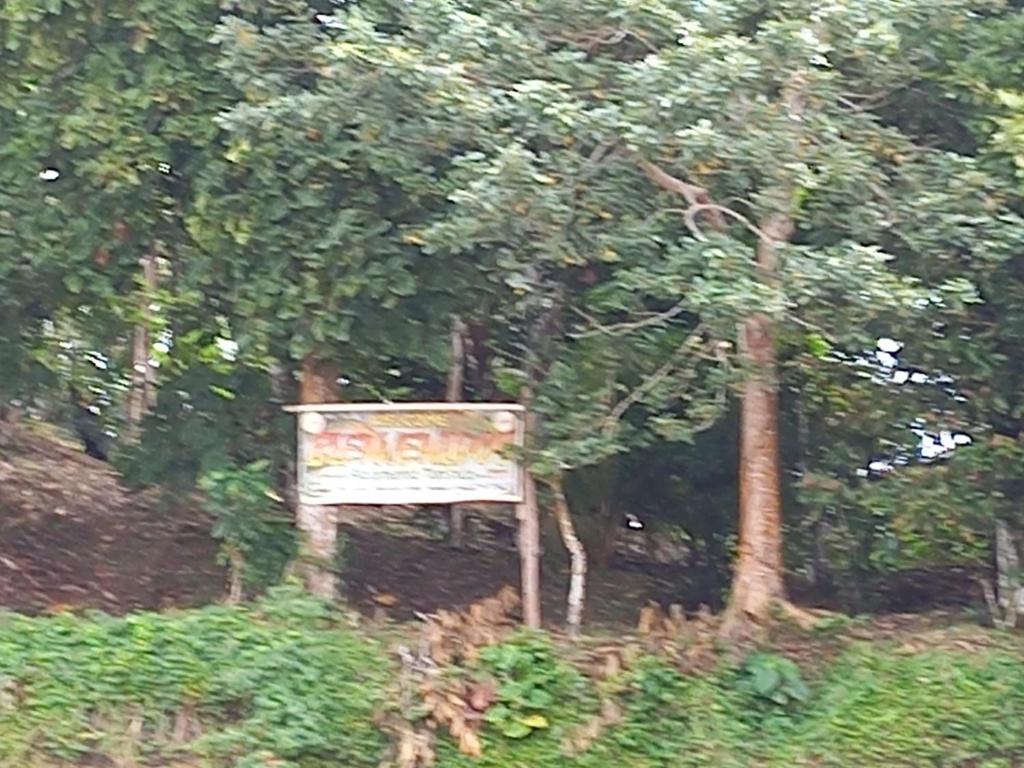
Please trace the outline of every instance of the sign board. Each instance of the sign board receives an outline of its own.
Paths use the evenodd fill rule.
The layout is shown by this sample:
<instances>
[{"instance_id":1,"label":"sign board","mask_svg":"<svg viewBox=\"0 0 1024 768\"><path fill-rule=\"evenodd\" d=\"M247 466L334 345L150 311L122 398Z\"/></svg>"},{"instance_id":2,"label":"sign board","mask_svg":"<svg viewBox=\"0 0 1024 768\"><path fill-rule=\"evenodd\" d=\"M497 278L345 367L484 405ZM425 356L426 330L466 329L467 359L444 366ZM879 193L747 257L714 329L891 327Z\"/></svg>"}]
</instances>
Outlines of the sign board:
<instances>
[{"instance_id":1,"label":"sign board","mask_svg":"<svg viewBox=\"0 0 1024 768\"><path fill-rule=\"evenodd\" d=\"M416 404L358 404L291 406L285 409L298 415L298 480L300 503L314 505L442 504L465 502L522 502L524 478L522 468L508 450L523 444L525 411L518 405L492 404L420 403Z\"/></svg>"}]
</instances>

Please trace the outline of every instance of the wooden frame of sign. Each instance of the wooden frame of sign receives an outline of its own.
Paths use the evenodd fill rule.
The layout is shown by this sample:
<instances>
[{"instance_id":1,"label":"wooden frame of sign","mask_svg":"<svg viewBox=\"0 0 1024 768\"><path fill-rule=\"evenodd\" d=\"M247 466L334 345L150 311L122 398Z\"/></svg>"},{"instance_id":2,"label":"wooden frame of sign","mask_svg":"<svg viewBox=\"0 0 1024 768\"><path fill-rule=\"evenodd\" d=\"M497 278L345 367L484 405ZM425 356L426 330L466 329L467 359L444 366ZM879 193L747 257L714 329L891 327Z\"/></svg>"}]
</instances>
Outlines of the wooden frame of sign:
<instances>
[{"instance_id":1,"label":"wooden frame of sign","mask_svg":"<svg viewBox=\"0 0 1024 768\"><path fill-rule=\"evenodd\" d=\"M526 409L516 404L443 402L390 404L373 403L317 404L287 406L283 409L297 416L297 457L298 523L306 539L306 549L323 560L334 557L338 507L476 503L515 504L518 524L524 621L530 627L540 626L539 577L539 526L533 480L508 449L523 448L526 431ZM322 568L308 576L312 590L324 596L334 595L333 577Z\"/></svg>"}]
</instances>

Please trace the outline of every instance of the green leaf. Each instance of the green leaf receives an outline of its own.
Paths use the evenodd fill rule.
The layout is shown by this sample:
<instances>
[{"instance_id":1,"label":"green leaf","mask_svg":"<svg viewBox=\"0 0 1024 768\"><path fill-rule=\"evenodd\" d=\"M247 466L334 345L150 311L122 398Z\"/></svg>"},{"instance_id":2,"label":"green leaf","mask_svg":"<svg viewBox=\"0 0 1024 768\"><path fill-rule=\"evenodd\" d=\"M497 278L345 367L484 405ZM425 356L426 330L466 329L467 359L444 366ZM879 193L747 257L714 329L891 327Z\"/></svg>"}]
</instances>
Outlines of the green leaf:
<instances>
[{"instance_id":1,"label":"green leaf","mask_svg":"<svg viewBox=\"0 0 1024 768\"><path fill-rule=\"evenodd\" d=\"M759 695L766 696L772 693L779 685L781 681L781 676L776 668L767 664L760 664L754 671L752 679L754 689Z\"/></svg>"},{"instance_id":2,"label":"green leaf","mask_svg":"<svg viewBox=\"0 0 1024 768\"><path fill-rule=\"evenodd\" d=\"M226 388L215 385L210 385L209 387L210 391L219 397L228 400L235 400L237 396L236 393Z\"/></svg>"},{"instance_id":3,"label":"green leaf","mask_svg":"<svg viewBox=\"0 0 1024 768\"><path fill-rule=\"evenodd\" d=\"M543 715L535 714L522 719L521 722L525 725L532 729L545 729L549 727L549 722Z\"/></svg>"},{"instance_id":4,"label":"green leaf","mask_svg":"<svg viewBox=\"0 0 1024 768\"><path fill-rule=\"evenodd\" d=\"M498 724L509 718L511 711L505 704L497 704L487 710L484 718L486 722L493 724Z\"/></svg>"},{"instance_id":5,"label":"green leaf","mask_svg":"<svg viewBox=\"0 0 1024 768\"><path fill-rule=\"evenodd\" d=\"M521 739L529 736L533 729L521 720L515 720L506 725L502 732L505 737L512 739Z\"/></svg>"},{"instance_id":6,"label":"green leaf","mask_svg":"<svg viewBox=\"0 0 1024 768\"><path fill-rule=\"evenodd\" d=\"M807 334L806 341L808 350L810 354L817 358L822 359L828 356L832 349L831 344L822 335L815 333Z\"/></svg>"},{"instance_id":7,"label":"green leaf","mask_svg":"<svg viewBox=\"0 0 1024 768\"><path fill-rule=\"evenodd\" d=\"M77 274L71 274L64 276L62 282L68 291L73 294L80 294L84 286L82 278Z\"/></svg>"},{"instance_id":8,"label":"green leaf","mask_svg":"<svg viewBox=\"0 0 1024 768\"><path fill-rule=\"evenodd\" d=\"M527 706L534 709L546 709L554 703L554 698L552 694L542 688L533 688L528 695L526 699Z\"/></svg>"}]
</instances>

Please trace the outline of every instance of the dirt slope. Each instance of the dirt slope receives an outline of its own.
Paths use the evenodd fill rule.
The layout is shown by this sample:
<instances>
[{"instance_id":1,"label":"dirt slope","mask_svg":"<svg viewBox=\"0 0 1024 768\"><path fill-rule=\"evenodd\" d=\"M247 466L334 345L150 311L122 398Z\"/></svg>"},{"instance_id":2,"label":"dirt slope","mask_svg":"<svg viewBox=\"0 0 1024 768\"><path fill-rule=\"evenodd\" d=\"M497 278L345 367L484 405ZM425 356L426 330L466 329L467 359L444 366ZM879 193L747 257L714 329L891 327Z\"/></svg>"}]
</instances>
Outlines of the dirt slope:
<instances>
[{"instance_id":1,"label":"dirt slope","mask_svg":"<svg viewBox=\"0 0 1024 768\"><path fill-rule=\"evenodd\" d=\"M69 608L101 608L112 612L206 602L220 593L224 578L216 564L216 544L208 535L209 522L193 507L167 504L155 491L133 494L121 487L111 467L52 437L36 434L24 428L0 424L0 607L31 612Z\"/></svg>"}]
</instances>

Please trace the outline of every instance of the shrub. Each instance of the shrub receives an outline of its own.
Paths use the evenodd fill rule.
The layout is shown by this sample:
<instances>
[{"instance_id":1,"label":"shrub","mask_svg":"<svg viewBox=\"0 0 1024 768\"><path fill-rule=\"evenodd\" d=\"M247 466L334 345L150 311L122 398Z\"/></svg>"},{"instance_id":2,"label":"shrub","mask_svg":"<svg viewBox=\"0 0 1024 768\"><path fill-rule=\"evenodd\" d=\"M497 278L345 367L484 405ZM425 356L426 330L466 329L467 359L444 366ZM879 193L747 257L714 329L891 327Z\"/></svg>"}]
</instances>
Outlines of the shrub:
<instances>
[{"instance_id":1,"label":"shrub","mask_svg":"<svg viewBox=\"0 0 1024 768\"><path fill-rule=\"evenodd\" d=\"M278 581L286 564L296 551L296 539L290 516L274 492L268 461L258 461L242 466L231 463L203 474L199 484L205 495L204 508L215 520L211 534L221 542L222 556L230 567L233 599L241 599L243 584L258 587L265 587Z\"/></svg>"},{"instance_id":2,"label":"shrub","mask_svg":"<svg viewBox=\"0 0 1024 768\"><path fill-rule=\"evenodd\" d=\"M0 765L13 768L69 762L102 763L102 757L137 755L155 764L169 764L173 755L200 758L208 766L265 766L315 768L326 765L373 766L379 761L385 740L373 724L375 711L382 703L390 666L378 645L345 626L345 617L288 589L278 589L265 601L249 607L216 607L166 615L143 613L116 620L107 616L32 618L10 615L0 618Z\"/></svg>"},{"instance_id":3,"label":"shrub","mask_svg":"<svg viewBox=\"0 0 1024 768\"><path fill-rule=\"evenodd\" d=\"M551 719L579 709L585 694L583 676L570 665L559 659L555 648L543 637L533 634L522 634L502 644L485 649L482 655L483 668L494 676L498 684L497 704L488 710L486 717L488 723L496 727L503 737L520 740L537 730L548 729Z\"/></svg>"}]
</instances>

